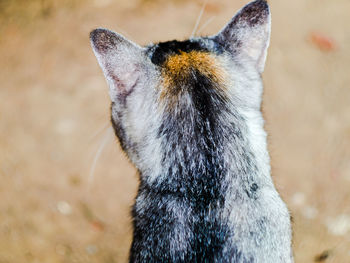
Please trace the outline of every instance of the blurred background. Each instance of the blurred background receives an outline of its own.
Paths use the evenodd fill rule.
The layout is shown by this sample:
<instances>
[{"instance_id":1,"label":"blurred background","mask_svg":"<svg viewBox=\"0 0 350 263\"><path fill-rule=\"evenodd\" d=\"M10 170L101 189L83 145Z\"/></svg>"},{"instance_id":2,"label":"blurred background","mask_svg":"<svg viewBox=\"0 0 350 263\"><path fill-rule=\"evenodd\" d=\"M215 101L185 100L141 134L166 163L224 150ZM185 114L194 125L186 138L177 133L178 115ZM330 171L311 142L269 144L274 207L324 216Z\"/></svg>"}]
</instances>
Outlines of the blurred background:
<instances>
[{"instance_id":1,"label":"blurred background","mask_svg":"<svg viewBox=\"0 0 350 263\"><path fill-rule=\"evenodd\" d=\"M106 83L91 50L88 35L95 27L105 27L121 33L140 44L172 39L184 39L191 35L203 4L203 0L29 0L0 0L0 263L58 262L97 263L113 263L126 262L131 239L131 224L130 210L138 183L136 171L128 161L114 138L109 121L110 102ZM263 75L265 86L263 109L268 133L274 180L279 191L290 209L294 219L294 248L296 262L350 262L350 26L350 2L346 0L329 1L323 0L270 0L272 15L272 38L266 68ZM215 34L247 0L208 0L197 31L199 35Z\"/></svg>"}]
</instances>

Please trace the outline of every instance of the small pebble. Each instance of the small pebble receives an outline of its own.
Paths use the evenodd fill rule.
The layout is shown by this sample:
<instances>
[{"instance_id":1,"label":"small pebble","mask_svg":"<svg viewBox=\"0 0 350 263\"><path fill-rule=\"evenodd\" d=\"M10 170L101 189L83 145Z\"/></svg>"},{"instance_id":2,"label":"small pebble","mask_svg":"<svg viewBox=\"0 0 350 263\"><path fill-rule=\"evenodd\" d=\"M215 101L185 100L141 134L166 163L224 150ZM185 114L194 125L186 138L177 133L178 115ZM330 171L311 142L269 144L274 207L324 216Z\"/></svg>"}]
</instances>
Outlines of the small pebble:
<instances>
[{"instance_id":1,"label":"small pebble","mask_svg":"<svg viewBox=\"0 0 350 263\"><path fill-rule=\"evenodd\" d=\"M327 260L330 256L331 255L331 251L330 250L326 250L324 251L320 254L315 257L314 261L317 262L323 262Z\"/></svg>"},{"instance_id":2,"label":"small pebble","mask_svg":"<svg viewBox=\"0 0 350 263\"><path fill-rule=\"evenodd\" d=\"M63 201L59 201L57 204L57 209L61 214L66 215L70 215L72 213L72 209L70 205L67 202Z\"/></svg>"},{"instance_id":3,"label":"small pebble","mask_svg":"<svg viewBox=\"0 0 350 263\"><path fill-rule=\"evenodd\" d=\"M305 207L302 211L303 216L308 219L314 219L316 218L318 214L318 210L314 207L308 206L309 207Z\"/></svg>"},{"instance_id":4,"label":"small pebble","mask_svg":"<svg viewBox=\"0 0 350 263\"><path fill-rule=\"evenodd\" d=\"M328 231L332 234L336 236L343 236L349 232L350 230L350 216L346 215L347 214L343 214L333 219L328 220L326 226L327 224Z\"/></svg>"},{"instance_id":5,"label":"small pebble","mask_svg":"<svg viewBox=\"0 0 350 263\"><path fill-rule=\"evenodd\" d=\"M291 201L294 206L302 206L305 202L305 194L301 192L299 192L295 193L292 197L292 200Z\"/></svg>"},{"instance_id":6,"label":"small pebble","mask_svg":"<svg viewBox=\"0 0 350 263\"><path fill-rule=\"evenodd\" d=\"M93 255L97 253L98 252L98 248L94 245L89 245L85 248L86 252L90 255Z\"/></svg>"}]
</instances>

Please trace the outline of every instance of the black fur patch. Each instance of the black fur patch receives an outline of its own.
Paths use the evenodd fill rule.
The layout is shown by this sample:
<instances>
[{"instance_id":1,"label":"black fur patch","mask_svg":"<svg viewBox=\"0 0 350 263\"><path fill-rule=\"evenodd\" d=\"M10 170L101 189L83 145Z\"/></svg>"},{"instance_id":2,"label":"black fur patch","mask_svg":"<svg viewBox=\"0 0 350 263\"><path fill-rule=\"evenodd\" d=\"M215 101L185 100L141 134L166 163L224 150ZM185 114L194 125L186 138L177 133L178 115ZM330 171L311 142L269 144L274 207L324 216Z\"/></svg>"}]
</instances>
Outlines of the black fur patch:
<instances>
[{"instance_id":1,"label":"black fur patch","mask_svg":"<svg viewBox=\"0 0 350 263\"><path fill-rule=\"evenodd\" d=\"M204 51L208 52L209 50L206 48L199 42L187 40L186 41L182 41L172 40L174 41L163 42L156 45L151 56L151 60L155 65L159 65L159 66L163 64L169 55L180 54L181 50L182 52L199 51Z\"/></svg>"},{"instance_id":2,"label":"black fur patch","mask_svg":"<svg viewBox=\"0 0 350 263\"><path fill-rule=\"evenodd\" d=\"M246 190L246 193L249 198L254 199L256 200L258 197L257 192L259 188L257 184L255 183L252 184L248 187L250 188Z\"/></svg>"},{"instance_id":3,"label":"black fur patch","mask_svg":"<svg viewBox=\"0 0 350 263\"><path fill-rule=\"evenodd\" d=\"M152 62L156 65L161 66L166 60L168 56L178 54L184 52L188 53L192 51L210 52L219 54L223 52L222 46L208 38L202 38L201 41L194 40L178 41L176 40L164 42L159 43L148 50ZM211 42L210 48L207 44L208 41L212 41Z\"/></svg>"}]
</instances>

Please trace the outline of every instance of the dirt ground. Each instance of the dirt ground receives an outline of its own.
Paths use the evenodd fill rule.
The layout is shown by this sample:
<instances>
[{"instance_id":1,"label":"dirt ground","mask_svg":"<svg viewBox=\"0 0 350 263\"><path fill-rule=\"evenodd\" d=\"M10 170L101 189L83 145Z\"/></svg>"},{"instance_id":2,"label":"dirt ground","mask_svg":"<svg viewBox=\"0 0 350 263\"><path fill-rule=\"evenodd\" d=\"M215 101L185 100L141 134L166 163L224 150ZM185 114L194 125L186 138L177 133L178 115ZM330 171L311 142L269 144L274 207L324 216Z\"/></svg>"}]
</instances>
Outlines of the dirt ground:
<instances>
[{"instance_id":1,"label":"dirt ground","mask_svg":"<svg viewBox=\"0 0 350 263\"><path fill-rule=\"evenodd\" d=\"M65 1L51 0L1 0L0 5L0 244L0 263L71 263L103 263L126 262L131 239L130 210L138 184L136 172L120 149L111 131L109 120L109 100L107 86L90 47L88 35L93 28L104 27L117 31L142 44L171 39L184 39L191 34L203 2L199 0L184 1L124 0ZM302 0L271 0L272 20L272 37L266 69L263 75L265 86L263 109L268 133L274 180L278 189L289 207L294 219L294 249L296 262L350 262L350 30L350 1ZM247 0L209 0L200 24L202 34L215 34Z\"/></svg>"}]
</instances>

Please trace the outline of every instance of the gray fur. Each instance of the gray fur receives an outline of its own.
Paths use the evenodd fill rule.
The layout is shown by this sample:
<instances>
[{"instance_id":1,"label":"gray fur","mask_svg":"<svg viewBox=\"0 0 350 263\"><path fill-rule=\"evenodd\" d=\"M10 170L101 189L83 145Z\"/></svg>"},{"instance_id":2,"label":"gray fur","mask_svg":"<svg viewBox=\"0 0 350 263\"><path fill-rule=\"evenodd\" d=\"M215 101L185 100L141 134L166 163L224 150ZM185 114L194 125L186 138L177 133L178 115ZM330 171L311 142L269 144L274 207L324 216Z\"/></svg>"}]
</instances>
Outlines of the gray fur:
<instances>
[{"instance_id":1,"label":"gray fur","mask_svg":"<svg viewBox=\"0 0 350 263\"><path fill-rule=\"evenodd\" d=\"M129 262L227 262L286 263L293 262L291 243L291 228L289 212L274 186L270 174L270 158L267 150L266 135L263 127L264 123L260 109L263 89L260 75L264 67L270 34L270 14L267 2L258 0L247 5L214 37L190 39L188 45L196 43L216 56L218 65L226 73L224 83L211 83L218 93L217 99L202 97L213 104L206 123L198 123L198 118L204 117L190 90L192 85L202 85L198 79L187 80L180 86L183 91L178 97L177 105L170 110L167 101L163 102L160 95L162 87L162 68L151 62L150 55L158 45L143 48L127 40L120 35L105 29L97 29L91 33L92 46L109 85L112 104L112 121L122 147L140 172L140 186L133 212L134 222L134 238ZM202 244L203 239L208 241L218 244ZM195 237L203 235L200 241ZM210 200L197 197L202 195Z\"/></svg>"}]
</instances>

